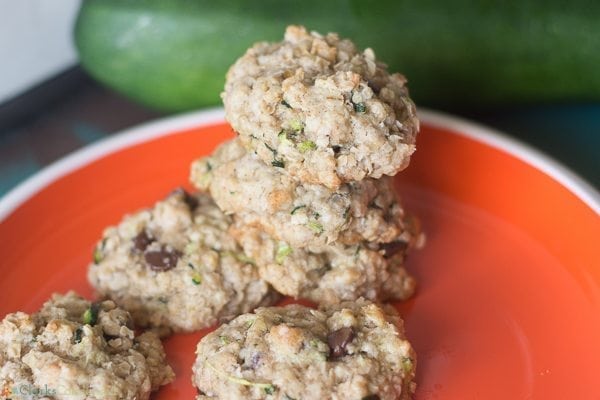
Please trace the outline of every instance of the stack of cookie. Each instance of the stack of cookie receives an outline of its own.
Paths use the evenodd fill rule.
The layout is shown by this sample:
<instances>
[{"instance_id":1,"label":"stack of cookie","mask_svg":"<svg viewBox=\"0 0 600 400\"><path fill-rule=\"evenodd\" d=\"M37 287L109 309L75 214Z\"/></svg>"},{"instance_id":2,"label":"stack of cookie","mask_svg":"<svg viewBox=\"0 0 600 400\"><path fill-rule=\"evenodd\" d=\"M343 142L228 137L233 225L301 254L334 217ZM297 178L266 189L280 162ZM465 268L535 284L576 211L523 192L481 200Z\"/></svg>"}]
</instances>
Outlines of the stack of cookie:
<instances>
[{"instance_id":1,"label":"stack of cookie","mask_svg":"<svg viewBox=\"0 0 600 400\"><path fill-rule=\"evenodd\" d=\"M97 247L87 276L98 292L129 312L138 327L153 329L162 335L193 331L230 320L198 344L193 380L200 393L198 399L319 399L324 398L375 399L409 399L413 393L416 361L413 349L404 337L402 322L392 307L374 304L390 300L403 300L414 294L415 282L403 267L407 252L424 241L417 221L404 211L394 191L392 176L408 165L418 130L418 121L401 74L389 74L370 49L359 53L353 43L334 34L323 36L292 25L279 44L258 43L230 68L223 97L226 116L238 137L221 145L213 154L193 162L190 179L199 192L193 195L178 189L152 207L125 217L119 225L106 229ZM319 311L300 306L255 308L274 304L280 294L310 300L320 306Z\"/></svg>"},{"instance_id":2,"label":"stack of cookie","mask_svg":"<svg viewBox=\"0 0 600 400\"><path fill-rule=\"evenodd\" d=\"M237 138L221 145L212 156L198 160L192 165L191 181L199 190L208 191L222 211L234 218L230 232L250 258L256 262L259 275L280 293L297 298L307 298L319 304L332 304L362 297L376 301L408 298L414 292L415 282L403 267L405 254L422 241L417 222L404 211L396 196L391 176L406 167L414 150L418 126L414 104L410 100L403 76L389 73L369 49L359 54L352 42L331 34L324 37L308 33L304 28L292 26L287 29L284 41L276 44L260 43L252 48L229 69L223 97L227 119L237 134Z\"/></svg>"},{"instance_id":3,"label":"stack of cookie","mask_svg":"<svg viewBox=\"0 0 600 400\"><path fill-rule=\"evenodd\" d=\"M292 25L287 29L283 43L257 43L229 69L223 97L227 118L238 137L221 145L212 155L193 162L190 179L197 190L209 192L220 210L233 218L229 233L255 265L260 277L283 295L312 300L320 306L319 312L299 306L262 308L239 317L202 339L198 346L193 380L200 392L198 399L308 399L339 398L381 400L410 399L415 389L415 355L403 332L402 322L391 306L376 306L373 302L406 299L414 293L415 281L403 267L407 252L424 241L417 221L405 212L396 195L391 177L408 165L419 127L414 106L400 74L389 74L370 49L358 53L353 43L334 34L323 36Z\"/></svg>"}]
</instances>

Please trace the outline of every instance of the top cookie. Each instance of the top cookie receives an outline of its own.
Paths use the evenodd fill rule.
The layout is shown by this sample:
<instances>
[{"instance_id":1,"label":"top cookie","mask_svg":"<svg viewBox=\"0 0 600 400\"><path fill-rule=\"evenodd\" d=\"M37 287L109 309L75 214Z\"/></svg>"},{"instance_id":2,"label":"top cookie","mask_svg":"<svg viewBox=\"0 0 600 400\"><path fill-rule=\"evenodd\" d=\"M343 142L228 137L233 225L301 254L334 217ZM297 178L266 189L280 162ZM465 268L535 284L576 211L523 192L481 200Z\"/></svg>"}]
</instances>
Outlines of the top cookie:
<instances>
[{"instance_id":1,"label":"top cookie","mask_svg":"<svg viewBox=\"0 0 600 400\"><path fill-rule=\"evenodd\" d=\"M379 178L383 175L393 175L407 166L411 155L415 150L415 141L419 126L414 104L409 97L405 77L398 73L389 74L385 65L377 61L373 50L368 48L360 53L352 42L333 33L323 36L315 32L308 33L304 27L288 26L283 42L273 43L260 42L253 46L230 69L227 76L223 98L227 119L238 133L245 147L256 152L265 163L287 170L300 181L307 183L318 183L334 189L345 182L358 181L368 177Z\"/></svg>"}]
</instances>

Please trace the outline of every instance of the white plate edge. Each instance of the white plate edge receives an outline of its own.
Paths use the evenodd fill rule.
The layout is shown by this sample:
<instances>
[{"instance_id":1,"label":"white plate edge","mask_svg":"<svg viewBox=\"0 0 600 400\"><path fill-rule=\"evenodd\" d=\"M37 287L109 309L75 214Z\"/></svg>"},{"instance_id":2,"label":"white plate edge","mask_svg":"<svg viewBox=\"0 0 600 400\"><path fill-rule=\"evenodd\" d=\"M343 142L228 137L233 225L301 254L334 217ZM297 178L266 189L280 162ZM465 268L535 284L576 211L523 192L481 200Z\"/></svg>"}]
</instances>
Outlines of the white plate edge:
<instances>
[{"instance_id":1,"label":"white plate edge","mask_svg":"<svg viewBox=\"0 0 600 400\"><path fill-rule=\"evenodd\" d=\"M224 118L224 110L220 108L213 108L205 110L190 112L140 124L83 147L55 161L23 181L3 196L0 200L0 223L22 204L45 187L62 177L79 168L89 164L102 157L120 150L183 130L209 124L222 122Z\"/></svg>"},{"instance_id":2,"label":"white plate edge","mask_svg":"<svg viewBox=\"0 0 600 400\"><path fill-rule=\"evenodd\" d=\"M69 154L45 167L16 186L0 199L0 223L22 204L45 187L67 174L104 156L126 148L183 130L223 121L225 111L221 108L212 108L178 115L141 124L86 146ZM600 216L600 194L589 184L562 164L539 151L508 136L503 133L470 121L436 111L420 109L419 116L424 123L445 128L453 132L484 143L514 156L548 175L570 191Z\"/></svg>"},{"instance_id":3,"label":"white plate edge","mask_svg":"<svg viewBox=\"0 0 600 400\"><path fill-rule=\"evenodd\" d=\"M420 119L427 124L450 130L456 133L483 143L507 153L528 164L552 178L566 188L600 216L600 193L590 184L566 166L541 151L502 132L469 120L440 112L425 109L418 112Z\"/></svg>"}]
</instances>

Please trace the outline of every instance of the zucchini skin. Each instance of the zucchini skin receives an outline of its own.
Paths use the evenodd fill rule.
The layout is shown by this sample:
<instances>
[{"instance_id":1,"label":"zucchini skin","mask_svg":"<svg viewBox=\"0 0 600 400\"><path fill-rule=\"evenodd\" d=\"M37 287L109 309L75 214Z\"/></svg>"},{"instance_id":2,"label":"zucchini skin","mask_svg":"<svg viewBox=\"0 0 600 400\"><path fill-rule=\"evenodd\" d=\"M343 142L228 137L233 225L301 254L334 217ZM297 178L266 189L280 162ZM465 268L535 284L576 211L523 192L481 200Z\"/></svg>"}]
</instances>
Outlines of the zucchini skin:
<instances>
[{"instance_id":1,"label":"zucchini skin","mask_svg":"<svg viewBox=\"0 0 600 400\"><path fill-rule=\"evenodd\" d=\"M408 77L412 97L420 104L448 109L467 106L478 108L497 105L600 100L600 2L576 0L570 2L534 0L515 2L468 1L462 0L443 2L428 0L416 2L385 0L374 2L351 0L252 0L209 1L205 0L84 0L75 26L75 42L83 67L99 81L129 97L152 108L172 112L219 104L226 70L254 41L280 41L287 24L302 24L321 33L333 31L351 39L360 47L372 47L380 60L387 62L391 71L400 71Z\"/></svg>"}]
</instances>

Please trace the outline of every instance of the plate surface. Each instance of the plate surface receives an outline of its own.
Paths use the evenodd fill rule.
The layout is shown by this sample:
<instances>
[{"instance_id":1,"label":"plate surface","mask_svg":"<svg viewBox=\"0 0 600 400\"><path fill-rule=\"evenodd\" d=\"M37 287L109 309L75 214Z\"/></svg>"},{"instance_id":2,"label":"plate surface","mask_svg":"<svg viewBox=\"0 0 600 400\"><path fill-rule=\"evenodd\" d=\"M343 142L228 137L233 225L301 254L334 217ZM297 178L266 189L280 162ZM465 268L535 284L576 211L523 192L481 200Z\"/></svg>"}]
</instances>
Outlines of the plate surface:
<instances>
[{"instance_id":1,"label":"plate surface","mask_svg":"<svg viewBox=\"0 0 600 400\"><path fill-rule=\"evenodd\" d=\"M407 334L418 352L418 399L599 399L600 331L600 204L596 193L563 168L535 152L479 126L425 111L417 151L409 168L397 176L397 186L406 207L421 217L427 236L427 247L409 256L408 267L418 278L419 288L415 298L397 306L405 319ZM33 312L53 293L73 289L90 298L93 293L85 277L92 250L104 227L118 222L124 214L150 205L178 186L187 186L188 166L193 159L211 152L217 144L234 135L223 121L221 109L177 117L139 127L74 153L31 178L0 201L0 317L15 310ZM195 393L189 379L196 341L207 332L172 337L165 342L169 358L179 378L153 397L157 399L192 399Z\"/></svg>"}]
</instances>

